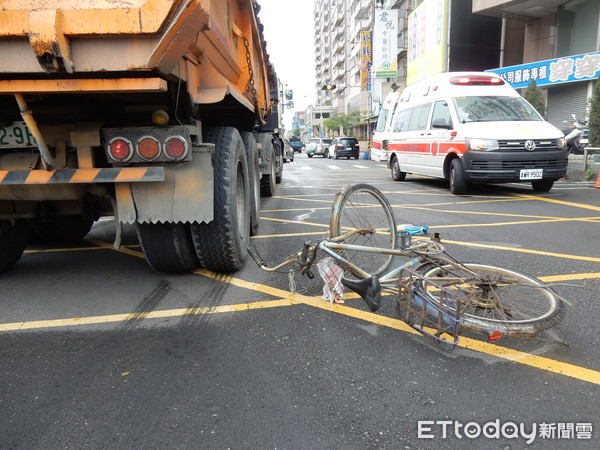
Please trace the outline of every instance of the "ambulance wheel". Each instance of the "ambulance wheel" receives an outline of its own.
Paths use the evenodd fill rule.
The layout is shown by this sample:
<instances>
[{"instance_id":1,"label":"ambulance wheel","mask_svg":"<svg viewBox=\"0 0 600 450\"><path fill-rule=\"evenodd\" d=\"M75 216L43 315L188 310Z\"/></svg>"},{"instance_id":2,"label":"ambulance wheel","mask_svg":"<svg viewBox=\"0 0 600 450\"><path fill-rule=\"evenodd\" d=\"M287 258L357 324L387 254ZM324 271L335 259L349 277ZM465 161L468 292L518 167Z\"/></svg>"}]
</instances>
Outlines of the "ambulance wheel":
<instances>
[{"instance_id":1,"label":"ambulance wheel","mask_svg":"<svg viewBox=\"0 0 600 450\"><path fill-rule=\"evenodd\" d=\"M451 163L449 179L450 189L451 193L457 195L465 194L467 191L467 184L463 167L462 168L462 163L459 158L454 158Z\"/></svg>"},{"instance_id":2,"label":"ambulance wheel","mask_svg":"<svg viewBox=\"0 0 600 450\"><path fill-rule=\"evenodd\" d=\"M399 164L398 159L394 157L391 168L391 172L392 178L395 181L404 181L406 177L406 172L401 172Z\"/></svg>"},{"instance_id":3,"label":"ambulance wheel","mask_svg":"<svg viewBox=\"0 0 600 450\"><path fill-rule=\"evenodd\" d=\"M548 192L552 189L554 182L554 180L542 179L544 180L536 180L531 182L533 190L536 192Z\"/></svg>"}]
</instances>

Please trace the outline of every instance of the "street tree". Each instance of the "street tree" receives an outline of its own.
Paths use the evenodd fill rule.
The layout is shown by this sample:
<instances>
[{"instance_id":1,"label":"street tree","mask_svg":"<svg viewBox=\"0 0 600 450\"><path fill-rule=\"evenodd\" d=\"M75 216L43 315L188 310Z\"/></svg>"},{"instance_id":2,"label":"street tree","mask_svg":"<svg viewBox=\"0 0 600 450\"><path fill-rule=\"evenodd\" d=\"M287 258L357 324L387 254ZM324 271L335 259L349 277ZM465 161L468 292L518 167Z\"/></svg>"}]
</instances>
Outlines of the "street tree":
<instances>
[{"instance_id":1,"label":"street tree","mask_svg":"<svg viewBox=\"0 0 600 450\"><path fill-rule=\"evenodd\" d=\"M543 116L545 115L545 108L546 108L544 99L543 94L540 88L536 84L535 80L531 80L525 92L523 97Z\"/></svg>"},{"instance_id":2,"label":"street tree","mask_svg":"<svg viewBox=\"0 0 600 450\"><path fill-rule=\"evenodd\" d=\"M588 122L589 132L589 140L590 146L596 147L600 146L600 76L595 82L592 95L589 101L589 118Z\"/></svg>"}]
</instances>

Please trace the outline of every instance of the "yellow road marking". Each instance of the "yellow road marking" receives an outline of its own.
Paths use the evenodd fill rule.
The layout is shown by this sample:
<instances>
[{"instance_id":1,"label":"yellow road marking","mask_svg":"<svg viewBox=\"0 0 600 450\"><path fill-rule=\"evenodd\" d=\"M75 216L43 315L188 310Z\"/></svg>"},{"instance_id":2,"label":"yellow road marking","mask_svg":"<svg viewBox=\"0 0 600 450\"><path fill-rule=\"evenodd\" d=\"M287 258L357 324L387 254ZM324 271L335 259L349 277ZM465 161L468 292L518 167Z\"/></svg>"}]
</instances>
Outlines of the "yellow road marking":
<instances>
[{"instance_id":1,"label":"yellow road marking","mask_svg":"<svg viewBox=\"0 0 600 450\"><path fill-rule=\"evenodd\" d=\"M596 206L585 204L565 201L544 197L534 196L525 194L513 193L508 193L525 199L541 201L569 206L577 208L588 209L596 211L600 211L600 206Z\"/></svg>"},{"instance_id":2,"label":"yellow road marking","mask_svg":"<svg viewBox=\"0 0 600 450\"><path fill-rule=\"evenodd\" d=\"M255 302L207 308L186 308L158 311L64 319L33 321L8 324L0 324L0 331L8 331L105 323L142 319L152 319L193 315L221 313L304 304L413 334L419 334L401 320L378 315L343 305L331 304L318 298L294 294L284 290L261 284L246 281L227 275L219 274L203 269L198 269L194 273L236 286L278 297L278 300ZM600 385L600 371L594 370L523 352L470 338L462 337L459 346L510 361ZM445 240L446 243L527 253L563 258L600 262L600 258L585 257L494 245ZM547 276L539 279L548 282L600 278L600 273L588 273ZM540 200L600 211L600 207L520 194L514 194L525 200ZM127 248L120 248L120 252L143 258L143 253ZM542 221L565 221L570 220L595 221L599 218L575 218L571 219L557 218ZM113 248L110 244L92 239L85 239L101 248ZM303 222L295 222L307 225L326 227L326 225ZM317 234L315 233L298 233L296 235ZM88 250L85 248L64 250ZM267 218L267 220L280 220Z\"/></svg>"},{"instance_id":3,"label":"yellow road marking","mask_svg":"<svg viewBox=\"0 0 600 450\"><path fill-rule=\"evenodd\" d=\"M105 249L102 247L79 247L77 248L63 248L41 249L29 249L24 251L24 253L28 254L43 253L66 252L78 251L101 250Z\"/></svg>"},{"instance_id":4,"label":"yellow road marking","mask_svg":"<svg viewBox=\"0 0 600 450\"><path fill-rule=\"evenodd\" d=\"M161 310L137 313L128 313L63 319L45 320L0 324L0 332L46 328L68 327L97 324L102 324L118 322L125 322L130 320L153 319L179 317L193 315L200 315L220 313L241 311L257 309L290 306L298 303L287 299L280 299L278 300L228 305L206 308L183 308L167 310Z\"/></svg>"},{"instance_id":5,"label":"yellow road marking","mask_svg":"<svg viewBox=\"0 0 600 450\"><path fill-rule=\"evenodd\" d=\"M316 297L310 297L292 293L265 285L251 282L201 269L194 272L204 276L256 291L278 296L282 294L280 299L269 301L254 302L206 308L184 308L129 314L119 314L78 318L34 321L0 324L0 332L45 328L64 327L121 322L132 320L168 318L244 311L295 305L302 304L315 307L408 333L419 334L401 320L375 314L343 305L328 303ZM490 355L510 361L595 384L600 385L600 371L590 369L539 356L462 336L457 346Z\"/></svg>"},{"instance_id":6,"label":"yellow road marking","mask_svg":"<svg viewBox=\"0 0 600 450\"><path fill-rule=\"evenodd\" d=\"M287 237L310 236L318 236L323 237L328 232L324 231L318 231L316 232L309 232L311 233L305 232L291 233L271 235L256 235L251 237L251 239L257 239L274 238ZM261 220L263 219L262 217Z\"/></svg>"},{"instance_id":7,"label":"yellow road marking","mask_svg":"<svg viewBox=\"0 0 600 450\"><path fill-rule=\"evenodd\" d=\"M285 223L296 224L314 226L324 228L329 228L329 224L325 225L321 223L314 223L303 221L291 220L287 219L283 219L264 217L261 216L260 219L263 220L277 222L283 222Z\"/></svg>"},{"instance_id":8,"label":"yellow road marking","mask_svg":"<svg viewBox=\"0 0 600 450\"><path fill-rule=\"evenodd\" d=\"M442 239L443 244L444 243L456 244L465 246L483 248L516 252L533 254L552 257L578 260L585 261L600 262L600 257L592 257L573 255L542 251L530 249L526 249L504 246L488 244L484 244L450 240L446 239Z\"/></svg>"},{"instance_id":9,"label":"yellow road marking","mask_svg":"<svg viewBox=\"0 0 600 450\"><path fill-rule=\"evenodd\" d=\"M600 278L600 272L596 273L585 273L571 274L559 275L547 276L537 277L542 281L548 283L553 282L557 282L577 280L593 279Z\"/></svg>"}]
</instances>

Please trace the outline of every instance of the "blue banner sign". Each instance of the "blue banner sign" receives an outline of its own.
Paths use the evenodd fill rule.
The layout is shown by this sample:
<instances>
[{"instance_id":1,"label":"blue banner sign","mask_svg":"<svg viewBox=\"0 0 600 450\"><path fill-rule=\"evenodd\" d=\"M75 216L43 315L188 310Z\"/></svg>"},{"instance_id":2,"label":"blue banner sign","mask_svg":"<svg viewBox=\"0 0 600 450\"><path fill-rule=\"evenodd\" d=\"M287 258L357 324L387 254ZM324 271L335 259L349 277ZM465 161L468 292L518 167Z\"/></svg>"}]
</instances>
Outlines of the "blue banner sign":
<instances>
[{"instance_id":1,"label":"blue banner sign","mask_svg":"<svg viewBox=\"0 0 600 450\"><path fill-rule=\"evenodd\" d=\"M564 57L556 59L494 69L488 70L488 72L492 72L497 74L515 88L526 88L533 79L538 86L545 86L563 83L596 79L600 76L600 52L594 52L580 55Z\"/></svg>"}]
</instances>

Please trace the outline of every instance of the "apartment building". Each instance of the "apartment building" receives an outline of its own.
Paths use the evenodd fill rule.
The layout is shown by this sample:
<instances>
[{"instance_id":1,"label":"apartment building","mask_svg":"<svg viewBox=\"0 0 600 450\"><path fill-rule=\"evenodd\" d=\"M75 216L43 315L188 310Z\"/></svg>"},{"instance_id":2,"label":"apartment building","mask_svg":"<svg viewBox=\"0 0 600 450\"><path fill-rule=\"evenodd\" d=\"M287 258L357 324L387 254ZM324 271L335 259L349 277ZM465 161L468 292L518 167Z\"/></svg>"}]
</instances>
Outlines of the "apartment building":
<instances>
[{"instance_id":1,"label":"apartment building","mask_svg":"<svg viewBox=\"0 0 600 450\"><path fill-rule=\"evenodd\" d=\"M378 113L381 102L390 91L406 85L406 60L408 32L407 25L408 14L423 0L314 0L314 7L316 84L315 89L318 106L331 106L331 115L346 114L360 115L366 124L355 127L354 133L364 137L368 135L367 123L372 122ZM390 9L397 9L399 13L398 40L398 76L393 78L371 78L368 87L364 87L364 78L361 79L361 53L364 49L362 43L365 39L371 40L373 31L375 8ZM325 85L336 86L330 90L322 90ZM306 112L307 121L311 121L309 111Z\"/></svg>"},{"instance_id":2,"label":"apartment building","mask_svg":"<svg viewBox=\"0 0 600 450\"><path fill-rule=\"evenodd\" d=\"M314 0L315 51L316 83L315 87L317 103L312 110L322 113L325 107L329 106L332 116L352 113L366 115L368 111L372 111L371 92L361 86L360 64L361 36L363 32L371 32L373 25L373 16L376 0ZM324 85L336 86L329 90L322 90ZM311 121L311 114L307 110L306 121ZM366 127L361 131L366 134Z\"/></svg>"},{"instance_id":3,"label":"apartment building","mask_svg":"<svg viewBox=\"0 0 600 450\"><path fill-rule=\"evenodd\" d=\"M574 114L584 118L594 81L600 74L600 1L596 0L314 0L316 83L317 105L331 105L332 115L367 111L376 116L380 103L391 89L403 89L408 83L440 71L493 70L505 77L515 88L523 88L532 77L547 95L547 120L559 127ZM360 70L361 34L373 30L375 8L398 10L398 48L397 57L398 75L393 78L372 78L369 90L362 87ZM411 55L411 33L425 36L441 32L442 56L424 55L429 65ZM539 73L550 73L550 64L557 68L555 76L542 78ZM414 17L420 13L430 19L417 21ZM323 85L336 85L333 90L321 90Z\"/></svg>"},{"instance_id":4,"label":"apartment building","mask_svg":"<svg viewBox=\"0 0 600 450\"><path fill-rule=\"evenodd\" d=\"M563 121L571 119L571 114L576 114L580 119L587 115L588 100L591 96L593 85L600 74L600 1L594 0L473 0L473 13L502 18L502 39L501 58L496 72L503 76L516 88L524 88L533 78L545 92L547 99L546 119L556 126L563 127Z\"/></svg>"}]
</instances>

